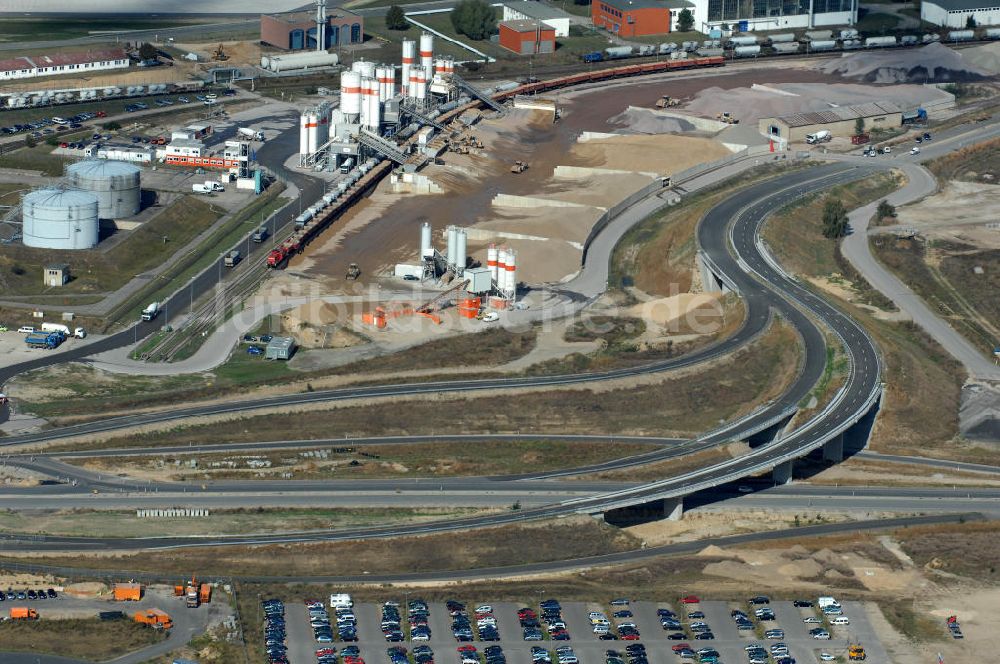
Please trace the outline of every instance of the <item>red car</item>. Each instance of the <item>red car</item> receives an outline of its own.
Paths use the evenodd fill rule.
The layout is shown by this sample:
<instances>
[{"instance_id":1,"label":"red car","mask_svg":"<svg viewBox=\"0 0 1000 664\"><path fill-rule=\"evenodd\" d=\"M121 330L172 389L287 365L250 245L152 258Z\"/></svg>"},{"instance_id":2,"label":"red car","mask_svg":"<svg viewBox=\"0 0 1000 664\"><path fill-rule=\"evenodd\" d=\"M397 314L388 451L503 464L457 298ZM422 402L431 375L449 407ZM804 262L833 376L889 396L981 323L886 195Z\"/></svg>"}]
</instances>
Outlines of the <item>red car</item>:
<instances>
[{"instance_id":1,"label":"red car","mask_svg":"<svg viewBox=\"0 0 1000 664\"><path fill-rule=\"evenodd\" d=\"M327 655L334 655L336 651L332 648L323 648L315 650L316 657L321 657Z\"/></svg>"},{"instance_id":2,"label":"red car","mask_svg":"<svg viewBox=\"0 0 1000 664\"><path fill-rule=\"evenodd\" d=\"M640 639L640 635L636 633L632 632L629 632L622 634L618 637L622 640L631 641L635 641Z\"/></svg>"},{"instance_id":3,"label":"red car","mask_svg":"<svg viewBox=\"0 0 1000 664\"><path fill-rule=\"evenodd\" d=\"M690 650L691 648L690 643L681 643L672 646L672 651L676 653L684 650Z\"/></svg>"},{"instance_id":4,"label":"red car","mask_svg":"<svg viewBox=\"0 0 1000 664\"><path fill-rule=\"evenodd\" d=\"M457 647L457 652L476 652L476 647L470 644L465 644Z\"/></svg>"},{"instance_id":5,"label":"red car","mask_svg":"<svg viewBox=\"0 0 1000 664\"><path fill-rule=\"evenodd\" d=\"M695 595L689 595L682 598L681 602L685 604L695 604L700 603L700 598Z\"/></svg>"},{"instance_id":6,"label":"red car","mask_svg":"<svg viewBox=\"0 0 1000 664\"><path fill-rule=\"evenodd\" d=\"M102 118L107 117L107 113L103 111L97 111L95 115L96 115L97 118Z\"/></svg>"}]
</instances>

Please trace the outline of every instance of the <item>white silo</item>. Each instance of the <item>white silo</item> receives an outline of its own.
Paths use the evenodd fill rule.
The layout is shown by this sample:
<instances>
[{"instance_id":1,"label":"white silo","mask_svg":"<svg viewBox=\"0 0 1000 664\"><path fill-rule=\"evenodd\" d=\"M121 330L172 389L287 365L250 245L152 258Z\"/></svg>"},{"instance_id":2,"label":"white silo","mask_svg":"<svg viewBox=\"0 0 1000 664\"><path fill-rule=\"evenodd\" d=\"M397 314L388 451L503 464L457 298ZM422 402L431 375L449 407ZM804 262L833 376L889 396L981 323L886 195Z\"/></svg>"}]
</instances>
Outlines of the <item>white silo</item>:
<instances>
[{"instance_id":1,"label":"white silo","mask_svg":"<svg viewBox=\"0 0 1000 664\"><path fill-rule=\"evenodd\" d=\"M351 122L356 121L361 111L361 76L356 72L343 72L341 76L341 109Z\"/></svg>"},{"instance_id":2,"label":"white silo","mask_svg":"<svg viewBox=\"0 0 1000 664\"><path fill-rule=\"evenodd\" d=\"M119 219L133 216L139 212L141 201L140 175L142 169L132 164L113 160L97 159L82 161L69 165L66 170L68 183L78 189L93 193L98 198L98 216L104 219Z\"/></svg>"},{"instance_id":3,"label":"white silo","mask_svg":"<svg viewBox=\"0 0 1000 664\"><path fill-rule=\"evenodd\" d=\"M489 244L487 251L487 265L489 269L492 282L496 282L497 278L497 270L498 252L495 244Z\"/></svg>"},{"instance_id":4,"label":"white silo","mask_svg":"<svg viewBox=\"0 0 1000 664\"><path fill-rule=\"evenodd\" d=\"M316 135L317 149L327 143L329 139L330 127L330 104L327 102L322 102L317 106L316 113L316 127L315 131Z\"/></svg>"},{"instance_id":5,"label":"white silo","mask_svg":"<svg viewBox=\"0 0 1000 664\"><path fill-rule=\"evenodd\" d=\"M313 154L317 152L319 146L318 117L315 109L310 109L307 113L309 118L308 125L309 130L308 135L308 154Z\"/></svg>"},{"instance_id":6,"label":"white silo","mask_svg":"<svg viewBox=\"0 0 1000 664\"><path fill-rule=\"evenodd\" d=\"M516 252L512 249L508 249L506 259L505 268L504 291L512 298L516 289Z\"/></svg>"},{"instance_id":7,"label":"white silo","mask_svg":"<svg viewBox=\"0 0 1000 664\"><path fill-rule=\"evenodd\" d=\"M300 116L300 134L299 153L302 155L309 155L309 147L310 119L308 111L303 111Z\"/></svg>"},{"instance_id":8,"label":"white silo","mask_svg":"<svg viewBox=\"0 0 1000 664\"><path fill-rule=\"evenodd\" d=\"M404 95L408 95L408 89L411 73L416 63L415 57L416 55L416 45L413 40L405 39L402 42L402 54L401 77L403 89L402 91Z\"/></svg>"},{"instance_id":9,"label":"white silo","mask_svg":"<svg viewBox=\"0 0 1000 664\"><path fill-rule=\"evenodd\" d=\"M416 70L416 92L415 96L418 101L426 100L427 88L427 83L428 79L425 76L425 72L421 70Z\"/></svg>"},{"instance_id":10,"label":"white silo","mask_svg":"<svg viewBox=\"0 0 1000 664\"><path fill-rule=\"evenodd\" d=\"M502 246L498 248L496 285L497 289L502 292L505 286L507 253L507 248Z\"/></svg>"},{"instance_id":11,"label":"white silo","mask_svg":"<svg viewBox=\"0 0 1000 664\"><path fill-rule=\"evenodd\" d=\"M26 246L41 248L70 250L89 249L97 246L99 234L98 197L90 192L55 189L40 189L25 195L22 200L23 241Z\"/></svg>"},{"instance_id":12,"label":"white silo","mask_svg":"<svg viewBox=\"0 0 1000 664\"><path fill-rule=\"evenodd\" d=\"M453 266L456 264L457 252L457 243L458 229L454 226L447 226L447 246L446 261L449 266Z\"/></svg>"},{"instance_id":13,"label":"white silo","mask_svg":"<svg viewBox=\"0 0 1000 664\"><path fill-rule=\"evenodd\" d=\"M383 66L379 74L379 81L380 85L379 92L379 98L381 102L385 102L394 96L395 92L395 71L393 67L389 66Z\"/></svg>"},{"instance_id":14,"label":"white silo","mask_svg":"<svg viewBox=\"0 0 1000 664\"><path fill-rule=\"evenodd\" d=\"M456 267L456 273L460 275L464 273L465 268L467 264L467 235L465 229L459 229L457 233L456 252L456 259L455 263Z\"/></svg>"},{"instance_id":15,"label":"white silo","mask_svg":"<svg viewBox=\"0 0 1000 664\"><path fill-rule=\"evenodd\" d=\"M432 230L430 224L425 222L421 225L420 244L421 258L433 258L434 253L432 245Z\"/></svg>"},{"instance_id":16,"label":"white silo","mask_svg":"<svg viewBox=\"0 0 1000 664\"><path fill-rule=\"evenodd\" d=\"M433 73L433 43L434 39L432 34L428 33L423 33L420 37L420 47L419 51L420 59L420 64L423 71L425 80L431 80Z\"/></svg>"}]
</instances>

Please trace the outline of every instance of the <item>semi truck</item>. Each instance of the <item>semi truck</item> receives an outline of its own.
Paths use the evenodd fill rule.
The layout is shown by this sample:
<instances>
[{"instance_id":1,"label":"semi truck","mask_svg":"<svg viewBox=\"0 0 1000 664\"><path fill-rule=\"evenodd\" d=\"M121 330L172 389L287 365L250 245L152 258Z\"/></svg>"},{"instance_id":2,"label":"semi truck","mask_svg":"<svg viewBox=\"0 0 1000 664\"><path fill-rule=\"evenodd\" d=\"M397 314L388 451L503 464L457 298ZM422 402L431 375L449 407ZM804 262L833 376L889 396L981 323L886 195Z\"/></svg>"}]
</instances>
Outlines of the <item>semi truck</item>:
<instances>
[{"instance_id":1,"label":"semi truck","mask_svg":"<svg viewBox=\"0 0 1000 664\"><path fill-rule=\"evenodd\" d=\"M223 185L221 183L209 180L202 183L196 183L192 184L192 191L195 193L207 193L220 192L225 190Z\"/></svg>"},{"instance_id":2,"label":"semi truck","mask_svg":"<svg viewBox=\"0 0 1000 664\"><path fill-rule=\"evenodd\" d=\"M65 336L60 332L54 331L52 332L38 332L30 334L25 337L25 342L29 348L34 348L55 349L65 340Z\"/></svg>"},{"instance_id":3,"label":"semi truck","mask_svg":"<svg viewBox=\"0 0 1000 664\"><path fill-rule=\"evenodd\" d=\"M159 312L159 302L153 302L144 309L141 314L141 321L151 321L156 318Z\"/></svg>"},{"instance_id":4,"label":"semi truck","mask_svg":"<svg viewBox=\"0 0 1000 664\"><path fill-rule=\"evenodd\" d=\"M239 250L232 250L225 256L224 261L224 265L227 267L235 267L241 260L241 254Z\"/></svg>"},{"instance_id":5,"label":"semi truck","mask_svg":"<svg viewBox=\"0 0 1000 664\"><path fill-rule=\"evenodd\" d=\"M36 610L32 608L22 607L12 607L10 610L9 616L11 620L37 620L39 616Z\"/></svg>"},{"instance_id":6,"label":"semi truck","mask_svg":"<svg viewBox=\"0 0 1000 664\"><path fill-rule=\"evenodd\" d=\"M67 325L52 323L43 323L40 329L44 332L60 332L67 338L71 336L81 339L86 338L86 333L85 329L81 327L77 327L72 330L72 335L70 329Z\"/></svg>"},{"instance_id":7,"label":"semi truck","mask_svg":"<svg viewBox=\"0 0 1000 664\"><path fill-rule=\"evenodd\" d=\"M170 630L173 626L172 618L165 612L159 609L153 608L139 611L134 614L134 621L141 624L145 624L156 629Z\"/></svg>"},{"instance_id":8,"label":"semi truck","mask_svg":"<svg viewBox=\"0 0 1000 664\"><path fill-rule=\"evenodd\" d=\"M822 130L815 133L806 135L806 142L809 144L816 144L832 140L832 135L830 131L826 130Z\"/></svg>"},{"instance_id":9,"label":"semi truck","mask_svg":"<svg viewBox=\"0 0 1000 664\"><path fill-rule=\"evenodd\" d=\"M263 132L252 128L244 127L240 127L237 131L238 137L254 141L262 142L265 140Z\"/></svg>"}]
</instances>

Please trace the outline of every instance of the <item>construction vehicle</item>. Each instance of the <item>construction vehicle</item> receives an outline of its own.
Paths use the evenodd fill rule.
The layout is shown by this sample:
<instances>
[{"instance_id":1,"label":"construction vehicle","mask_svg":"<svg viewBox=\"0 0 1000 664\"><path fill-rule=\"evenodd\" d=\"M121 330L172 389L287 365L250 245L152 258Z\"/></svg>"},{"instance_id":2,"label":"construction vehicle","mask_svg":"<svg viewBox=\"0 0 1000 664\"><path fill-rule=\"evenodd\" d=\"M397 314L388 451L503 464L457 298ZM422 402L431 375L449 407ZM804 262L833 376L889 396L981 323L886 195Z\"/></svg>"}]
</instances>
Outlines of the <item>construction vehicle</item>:
<instances>
[{"instance_id":1,"label":"construction vehicle","mask_svg":"<svg viewBox=\"0 0 1000 664\"><path fill-rule=\"evenodd\" d=\"M235 267L241 260L241 252L238 250L232 250L225 256L224 261L224 265L227 267Z\"/></svg>"},{"instance_id":2,"label":"construction vehicle","mask_svg":"<svg viewBox=\"0 0 1000 664\"><path fill-rule=\"evenodd\" d=\"M655 106L657 108L661 108L675 107L681 105L679 100L668 95L663 95L660 99L656 101Z\"/></svg>"},{"instance_id":3,"label":"construction vehicle","mask_svg":"<svg viewBox=\"0 0 1000 664\"><path fill-rule=\"evenodd\" d=\"M225 52L222 44L220 43L217 48L212 54L212 59L218 61L225 61L229 59L229 56Z\"/></svg>"},{"instance_id":4,"label":"construction vehicle","mask_svg":"<svg viewBox=\"0 0 1000 664\"><path fill-rule=\"evenodd\" d=\"M350 263L345 277L349 280L357 280L361 274L361 270L357 263Z\"/></svg>"},{"instance_id":5,"label":"construction vehicle","mask_svg":"<svg viewBox=\"0 0 1000 664\"><path fill-rule=\"evenodd\" d=\"M143 591L141 584L135 583L116 583L113 588L113 596L115 601L139 601L142 599Z\"/></svg>"},{"instance_id":6,"label":"construction vehicle","mask_svg":"<svg viewBox=\"0 0 1000 664\"><path fill-rule=\"evenodd\" d=\"M729 112L727 110L726 112L717 113L716 120L726 124L734 125L739 124L739 120Z\"/></svg>"},{"instance_id":7,"label":"construction vehicle","mask_svg":"<svg viewBox=\"0 0 1000 664\"><path fill-rule=\"evenodd\" d=\"M212 586L207 583L201 583L199 590L199 599L201 603L210 603L212 595Z\"/></svg>"},{"instance_id":8,"label":"construction vehicle","mask_svg":"<svg viewBox=\"0 0 1000 664\"><path fill-rule=\"evenodd\" d=\"M194 575L192 575L191 580L186 584L185 592L186 604L187 608L197 608L200 604L199 585Z\"/></svg>"},{"instance_id":9,"label":"construction vehicle","mask_svg":"<svg viewBox=\"0 0 1000 664\"><path fill-rule=\"evenodd\" d=\"M37 620L39 616L36 610L32 608L22 607L12 607L10 610L9 616L11 620Z\"/></svg>"},{"instance_id":10,"label":"construction vehicle","mask_svg":"<svg viewBox=\"0 0 1000 664\"><path fill-rule=\"evenodd\" d=\"M52 349L56 348L65 340L65 336L61 332L56 331L52 332L39 332L26 335L24 340L27 346L31 348L39 348Z\"/></svg>"},{"instance_id":11,"label":"construction vehicle","mask_svg":"<svg viewBox=\"0 0 1000 664\"><path fill-rule=\"evenodd\" d=\"M441 303L456 291L467 286L469 282L468 280L456 280L456 283L416 308L405 306L393 309L378 306L371 312L365 312L362 316L363 322L381 329L387 327L388 320L405 316L414 315L426 317L437 324L441 324L441 319L436 313Z\"/></svg>"},{"instance_id":12,"label":"construction vehicle","mask_svg":"<svg viewBox=\"0 0 1000 664\"><path fill-rule=\"evenodd\" d=\"M162 630L169 630L174 626L171 617L165 612L159 609L153 608L139 611L134 614L134 621L138 623L147 625L155 629Z\"/></svg>"},{"instance_id":13,"label":"construction vehicle","mask_svg":"<svg viewBox=\"0 0 1000 664\"><path fill-rule=\"evenodd\" d=\"M514 162L514 163L510 169L510 172L518 174L525 172L529 167L528 163L518 160Z\"/></svg>"},{"instance_id":14,"label":"construction vehicle","mask_svg":"<svg viewBox=\"0 0 1000 664\"><path fill-rule=\"evenodd\" d=\"M849 646L848 652L850 661L864 661L866 658L866 653L863 647L859 644L853 644Z\"/></svg>"}]
</instances>

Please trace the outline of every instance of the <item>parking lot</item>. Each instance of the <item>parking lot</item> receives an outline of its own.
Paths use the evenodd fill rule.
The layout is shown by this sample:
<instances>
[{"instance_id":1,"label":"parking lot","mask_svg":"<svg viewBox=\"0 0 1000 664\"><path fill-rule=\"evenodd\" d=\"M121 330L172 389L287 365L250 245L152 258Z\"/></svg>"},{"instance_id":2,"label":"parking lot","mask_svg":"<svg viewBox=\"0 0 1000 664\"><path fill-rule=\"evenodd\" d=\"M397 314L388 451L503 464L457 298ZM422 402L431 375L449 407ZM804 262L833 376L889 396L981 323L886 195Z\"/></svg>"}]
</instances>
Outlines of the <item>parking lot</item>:
<instances>
[{"instance_id":1,"label":"parking lot","mask_svg":"<svg viewBox=\"0 0 1000 664\"><path fill-rule=\"evenodd\" d=\"M609 650L619 651L623 662L665 664L700 661L698 655L682 657L672 647L687 643L693 651L708 648L718 651L716 662L723 664L749 663L747 646L757 643L768 651L779 642L787 647L787 657L799 664L820 664L822 652L846 661L849 644L862 644L870 661L885 662L889 661L860 603L843 601L842 615L849 617L850 625L831 625L817 607L796 607L792 601L773 601L764 606L773 610L775 620L760 621L754 618L754 609L762 607L748 604L747 597L730 601L702 601L684 604L678 596L663 602L638 601L611 606L611 599L592 602L560 602L560 615L570 639L556 642L547 633L547 621L541 620L542 641L525 641L518 611L528 607L542 618L541 599L526 605L503 602L462 601L474 635L469 643L459 642L453 634L454 618L444 602L427 602L426 626L431 631L428 640L412 641L407 606L418 595L385 598L399 605L397 610L401 618L401 641L390 643L382 628L386 624L383 604L359 603L346 611L355 617L357 642L346 643L340 639L336 628L337 612L329 608L329 596L317 593L316 600L325 602L333 627L333 643L317 643L308 610L304 603L288 603L286 613L288 628L287 656L290 664L316 664L316 649L332 647L339 656L345 646L356 646L365 664L390 664L387 648L401 646L411 653L416 646L430 646L436 663L460 663L464 660L457 648L471 644L478 651L470 657L466 652L466 661L497 662L496 655L484 660L483 652L488 646L500 645L506 660L512 664L539 661L532 656L532 647L547 649L554 664L559 661L554 648L570 645L578 664L606 664ZM637 640L601 640L592 627L597 614L606 617L612 634L638 632ZM749 614L754 629L739 631L731 614L735 609ZM483 641L479 625L495 621L499 641ZM674 612L682 629L663 629L659 613ZM699 622L707 623L714 639L695 639L691 626ZM641 643L645 648L645 660L626 653L626 646ZM819 627L830 630L830 640L813 639L808 630ZM764 638L765 630L783 629L782 638ZM765 658L769 664L789 663L776 654ZM818 624L802 622L806 618L824 621ZM683 638L668 639L668 634L683 634ZM477 612L477 608L492 609L488 614ZM347 657L347 663L358 662L354 657ZM710 654L703 661L713 661Z\"/></svg>"}]
</instances>

